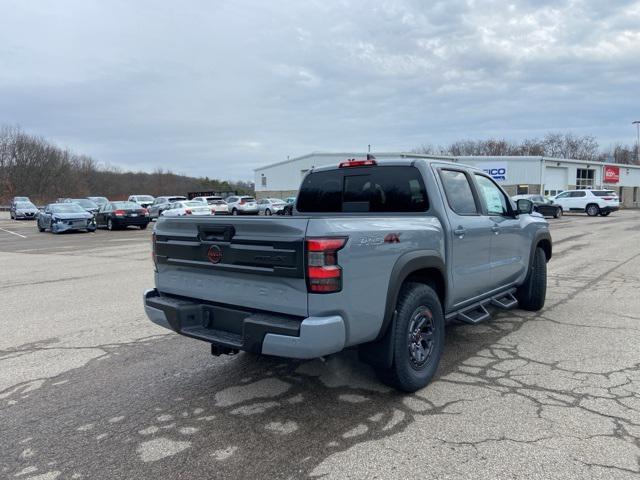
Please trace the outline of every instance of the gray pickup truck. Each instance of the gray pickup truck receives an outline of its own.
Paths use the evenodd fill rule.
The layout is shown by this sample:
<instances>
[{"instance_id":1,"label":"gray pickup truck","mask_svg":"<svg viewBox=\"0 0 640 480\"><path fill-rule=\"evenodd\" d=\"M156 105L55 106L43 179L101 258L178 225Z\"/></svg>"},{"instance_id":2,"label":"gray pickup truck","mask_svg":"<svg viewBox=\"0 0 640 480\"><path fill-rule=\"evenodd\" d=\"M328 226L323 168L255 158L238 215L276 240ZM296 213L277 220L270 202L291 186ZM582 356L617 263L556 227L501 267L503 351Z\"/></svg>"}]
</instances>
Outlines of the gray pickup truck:
<instances>
[{"instance_id":1,"label":"gray pickup truck","mask_svg":"<svg viewBox=\"0 0 640 480\"><path fill-rule=\"evenodd\" d=\"M303 180L292 216L268 217L159 218L153 237L156 288L144 292L144 306L151 321L186 336L209 342L215 355L244 351L284 357L307 359L335 353L358 345L361 359L374 366L384 380L403 391L415 391L428 383L434 375L443 350L445 322L456 320L476 324L490 317L487 305L506 309L516 307L534 311L543 308L546 291L546 265L553 251L547 222L537 213L532 213L533 204L524 198L514 205L502 189L483 171L455 163L421 159L406 159L395 161L356 160L310 171Z\"/></svg>"}]
</instances>

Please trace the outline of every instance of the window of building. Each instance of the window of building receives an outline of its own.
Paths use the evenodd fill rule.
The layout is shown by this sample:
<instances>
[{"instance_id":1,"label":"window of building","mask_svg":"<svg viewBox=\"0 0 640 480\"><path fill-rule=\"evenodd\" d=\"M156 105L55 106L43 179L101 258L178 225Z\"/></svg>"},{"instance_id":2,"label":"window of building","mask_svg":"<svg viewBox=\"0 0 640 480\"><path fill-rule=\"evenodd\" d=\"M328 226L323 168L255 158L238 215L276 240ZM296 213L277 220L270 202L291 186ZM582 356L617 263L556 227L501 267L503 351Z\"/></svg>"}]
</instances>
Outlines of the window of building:
<instances>
[{"instance_id":1,"label":"window of building","mask_svg":"<svg viewBox=\"0 0 640 480\"><path fill-rule=\"evenodd\" d=\"M261 180L261 186L266 187L267 185L267 177L263 174L262 173Z\"/></svg>"},{"instance_id":2,"label":"window of building","mask_svg":"<svg viewBox=\"0 0 640 480\"><path fill-rule=\"evenodd\" d=\"M595 170L591 169L577 169L576 182L576 189L592 189L594 186Z\"/></svg>"},{"instance_id":3,"label":"window of building","mask_svg":"<svg viewBox=\"0 0 640 480\"><path fill-rule=\"evenodd\" d=\"M525 195L529 194L529 185L517 185L517 195Z\"/></svg>"},{"instance_id":4,"label":"window of building","mask_svg":"<svg viewBox=\"0 0 640 480\"><path fill-rule=\"evenodd\" d=\"M562 193L564 191L560 189L550 189L544 191L544 195L548 197L554 197Z\"/></svg>"}]
</instances>

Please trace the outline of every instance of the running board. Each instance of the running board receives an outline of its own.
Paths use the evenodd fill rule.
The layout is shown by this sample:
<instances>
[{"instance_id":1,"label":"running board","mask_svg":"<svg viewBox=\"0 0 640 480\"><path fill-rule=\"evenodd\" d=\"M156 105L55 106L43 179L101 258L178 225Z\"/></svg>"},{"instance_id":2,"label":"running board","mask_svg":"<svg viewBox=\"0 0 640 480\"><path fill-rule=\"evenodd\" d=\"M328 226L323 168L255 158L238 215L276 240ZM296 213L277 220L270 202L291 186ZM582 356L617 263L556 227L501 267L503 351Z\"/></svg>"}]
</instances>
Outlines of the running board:
<instances>
[{"instance_id":1,"label":"running board","mask_svg":"<svg viewBox=\"0 0 640 480\"><path fill-rule=\"evenodd\" d=\"M483 305L479 305L479 306L463 311L458 314L458 319L466 323L475 325L481 322L490 318L490 314Z\"/></svg>"},{"instance_id":2,"label":"running board","mask_svg":"<svg viewBox=\"0 0 640 480\"><path fill-rule=\"evenodd\" d=\"M487 305L491 305L503 309L510 309L518 305L518 301L514 295L515 289L510 290L499 294L467 307L458 312L447 315L447 318L456 318L462 322L474 325L489 319L491 315L486 308Z\"/></svg>"},{"instance_id":3,"label":"running board","mask_svg":"<svg viewBox=\"0 0 640 480\"><path fill-rule=\"evenodd\" d=\"M510 309L518 305L518 301L515 297L511 292L507 292L507 293L499 297L495 297L491 299L491 304L497 307L504 309Z\"/></svg>"}]
</instances>

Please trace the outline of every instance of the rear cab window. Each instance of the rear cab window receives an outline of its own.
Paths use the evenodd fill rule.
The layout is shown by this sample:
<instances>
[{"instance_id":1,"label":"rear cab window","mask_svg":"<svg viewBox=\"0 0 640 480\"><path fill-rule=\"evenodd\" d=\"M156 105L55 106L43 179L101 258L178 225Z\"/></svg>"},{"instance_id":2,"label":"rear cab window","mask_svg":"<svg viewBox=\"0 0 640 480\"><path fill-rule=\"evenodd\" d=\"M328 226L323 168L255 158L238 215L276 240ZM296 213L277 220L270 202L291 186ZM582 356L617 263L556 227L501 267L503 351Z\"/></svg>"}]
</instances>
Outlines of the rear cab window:
<instances>
[{"instance_id":1,"label":"rear cab window","mask_svg":"<svg viewBox=\"0 0 640 480\"><path fill-rule=\"evenodd\" d=\"M314 172L305 177L299 193L296 206L298 211L304 213L381 213L426 212L430 206L421 173L415 166L387 166L379 165L336 169Z\"/></svg>"}]
</instances>

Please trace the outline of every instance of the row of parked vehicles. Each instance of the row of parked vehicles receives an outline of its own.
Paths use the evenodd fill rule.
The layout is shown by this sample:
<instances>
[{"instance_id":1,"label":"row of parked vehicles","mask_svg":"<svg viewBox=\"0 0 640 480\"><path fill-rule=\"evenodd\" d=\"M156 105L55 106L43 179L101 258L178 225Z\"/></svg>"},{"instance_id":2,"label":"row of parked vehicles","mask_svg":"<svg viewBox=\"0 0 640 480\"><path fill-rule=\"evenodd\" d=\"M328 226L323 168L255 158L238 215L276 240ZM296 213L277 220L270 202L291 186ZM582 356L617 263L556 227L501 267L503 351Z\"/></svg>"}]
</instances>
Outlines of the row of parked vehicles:
<instances>
[{"instance_id":1,"label":"row of parked vehicles","mask_svg":"<svg viewBox=\"0 0 640 480\"><path fill-rule=\"evenodd\" d=\"M619 210L619 198L615 191L609 190L592 190L583 189L579 190L567 190L551 198L546 198L541 195L518 195L511 198L515 201L522 199L527 199L533 202L534 210L544 216L558 218L567 212L583 212L590 216L607 216L613 212Z\"/></svg>"},{"instance_id":2,"label":"row of parked vehicles","mask_svg":"<svg viewBox=\"0 0 640 480\"><path fill-rule=\"evenodd\" d=\"M290 197L286 201L274 198L268 198L257 201L252 196L230 196L226 200L219 196L199 196L190 200L183 196L167 196L153 197L149 195L130 195L127 201L110 201L107 197L62 198L40 209L30 201L29 197L14 197L10 209L11 219L35 219L40 232L48 230L54 233L72 230L82 230L92 232L99 228L111 230L126 228L130 226L146 229L149 223L160 216L172 217L210 215L256 215L261 214L268 215L290 213L296 197Z\"/></svg>"}]
</instances>

